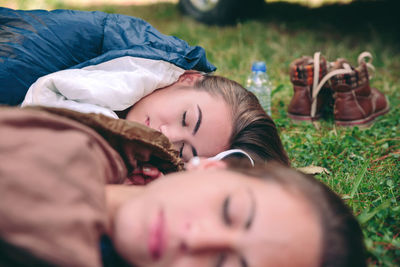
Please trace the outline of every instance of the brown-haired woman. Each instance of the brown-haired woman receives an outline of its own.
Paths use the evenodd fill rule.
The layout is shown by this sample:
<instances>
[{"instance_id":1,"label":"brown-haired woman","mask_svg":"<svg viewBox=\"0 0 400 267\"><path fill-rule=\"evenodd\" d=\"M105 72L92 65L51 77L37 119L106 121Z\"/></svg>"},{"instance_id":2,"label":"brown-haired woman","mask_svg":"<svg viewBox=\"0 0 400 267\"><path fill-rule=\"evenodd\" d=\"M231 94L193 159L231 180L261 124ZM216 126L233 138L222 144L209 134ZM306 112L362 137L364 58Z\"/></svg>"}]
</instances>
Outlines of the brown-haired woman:
<instances>
[{"instance_id":1,"label":"brown-haired woman","mask_svg":"<svg viewBox=\"0 0 400 267\"><path fill-rule=\"evenodd\" d=\"M181 157L187 162L194 156L211 157L227 149L241 149L247 152L257 162L273 160L289 165L288 157L283 147L275 124L262 108L257 98L235 81L216 75L209 75L194 71L184 71L171 64L133 58L124 58L104 63L94 67L61 71L44 76L31 86L22 105L43 105L69 108L82 112L93 112L137 122L161 132L171 141ZM121 75L114 71L108 71L109 65L113 66L120 62L132 64L142 64L146 70L138 79L145 80L144 85L123 84L120 80L131 79L134 74L130 74L123 70ZM143 94L135 100L130 100L125 94L134 94L135 90L145 90ZM157 89L157 85L165 84L168 76L170 84ZM48 99L46 95L54 95L53 99ZM149 83L153 86L152 90L147 89ZM125 106L129 107L122 111L117 110ZM162 72L161 76L157 78L157 72ZM100 85L97 78L104 80ZM98 69L100 77L95 76ZM151 77L149 72L153 72Z\"/></svg>"},{"instance_id":2,"label":"brown-haired woman","mask_svg":"<svg viewBox=\"0 0 400 267\"><path fill-rule=\"evenodd\" d=\"M320 182L279 164L269 163L252 168L242 167L237 162L227 169L223 161L209 161L208 169L172 173L145 186L106 185L107 177L118 178L119 174L127 172L118 154L111 154L112 148L101 136L81 125L59 117L30 110L9 110L1 128L0 158L4 164L0 165L0 191L2 198L0 205L0 266L102 266L182 267L225 266L308 266L366 266L362 232L356 219L338 196ZM54 127L50 129L44 123L21 129L12 136L6 134L17 126L12 118L19 114L27 116L31 113L52 121L56 127L62 122L71 128Z\"/></svg>"}]
</instances>

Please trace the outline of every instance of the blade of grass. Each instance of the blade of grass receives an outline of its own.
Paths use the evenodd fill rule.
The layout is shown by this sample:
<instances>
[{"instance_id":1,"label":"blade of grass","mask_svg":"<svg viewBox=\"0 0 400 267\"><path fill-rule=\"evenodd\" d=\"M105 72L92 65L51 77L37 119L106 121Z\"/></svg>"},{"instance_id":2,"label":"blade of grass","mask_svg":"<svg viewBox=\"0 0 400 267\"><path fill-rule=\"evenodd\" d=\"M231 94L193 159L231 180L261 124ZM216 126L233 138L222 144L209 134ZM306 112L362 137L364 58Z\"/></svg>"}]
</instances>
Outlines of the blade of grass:
<instances>
[{"instance_id":1,"label":"blade of grass","mask_svg":"<svg viewBox=\"0 0 400 267\"><path fill-rule=\"evenodd\" d=\"M360 172L358 174L356 178L356 180L351 192L350 197L350 199L353 199L356 192L357 192L363 178L364 177L368 167L369 163L367 160L362 167Z\"/></svg>"},{"instance_id":2,"label":"blade of grass","mask_svg":"<svg viewBox=\"0 0 400 267\"><path fill-rule=\"evenodd\" d=\"M389 208L391 200L389 199L385 201L378 206L373 209L371 210L373 211L366 211L362 213L358 216L358 221L359 219L360 224L364 224L374 217L376 214L382 210Z\"/></svg>"},{"instance_id":3,"label":"blade of grass","mask_svg":"<svg viewBox=\"0 0 400 267\"><path fill-rule=\"evenodd\" d=\"M273 96L278 92L283 91L281 90L285 87L283 86L285 85L281 84L279 85L273 90L272 90L271 94L271 98Z\"/></svg>"}]
</instances>

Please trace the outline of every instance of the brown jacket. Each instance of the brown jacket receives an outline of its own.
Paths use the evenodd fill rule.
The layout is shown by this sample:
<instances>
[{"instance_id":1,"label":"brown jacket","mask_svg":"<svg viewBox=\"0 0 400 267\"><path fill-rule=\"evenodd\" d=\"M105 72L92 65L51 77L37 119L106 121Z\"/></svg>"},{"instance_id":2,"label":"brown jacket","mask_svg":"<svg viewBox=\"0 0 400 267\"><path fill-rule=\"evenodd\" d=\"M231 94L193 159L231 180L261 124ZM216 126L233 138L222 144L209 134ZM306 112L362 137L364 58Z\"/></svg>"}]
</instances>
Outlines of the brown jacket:
<instances>
[{"instance_id":1,"label":"brown jacket","mask_svg":"<svg viewBox=\"0 0 400 267\"><path fill-rule=\"evenodd\" d=\"M59 266L101 266L99 247L99 236L104 233L106 223L104 183L121 183L140 160L150 157L150 163L158 167L165 173L182 169L182 163L166 138L159 133L141 125L94 114L83 114L67 110L50 108L0 108L0 240L17 247L51 264Z\"/></svg>"}]
</instances>

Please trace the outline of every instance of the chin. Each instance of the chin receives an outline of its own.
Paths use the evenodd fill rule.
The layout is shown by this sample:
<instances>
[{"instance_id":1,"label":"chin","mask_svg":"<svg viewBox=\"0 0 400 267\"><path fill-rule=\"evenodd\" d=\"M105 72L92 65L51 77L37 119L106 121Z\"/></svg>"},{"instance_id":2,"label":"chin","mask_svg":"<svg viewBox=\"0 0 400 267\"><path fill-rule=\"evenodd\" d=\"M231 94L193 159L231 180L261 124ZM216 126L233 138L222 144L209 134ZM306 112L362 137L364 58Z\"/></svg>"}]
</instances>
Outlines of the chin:
<instances>
[{"instance_id":1,"label":"chin","mask_svg":"<svg viewBox=\"0 0 400 267\"><path fill-rule=\"evenodd\" d=\"M142 262L138 259L142 258L136 253L132 253L138 251L138 248L130 240L126 240L128 239L126 234L122 233L113 240L116 252L128 263L133 265L134 266L141 266L139 267L146 266L146 265L143 260ZM139 242L136 243L140 243L140 240Z\"/></svg>"},{"instance_id":2,"label":"chin","mask_svg":"<svg viewBox=\"0 0 400 267\"><path fill-rule=\"evenodd\" d=\"M129 213L125 212L121 212L126 208L122 206L116 217L114 227L113 236L112 238L115 249L122 258L127 262L131 264L136 264L133 266L143 266L139 259L145 260L147 256L146 246L143 246L143 240L145 240L145 236L142 236L143 232L136 229L132 227L132 220L134 219Z\"/></svg>"}]
</instances>

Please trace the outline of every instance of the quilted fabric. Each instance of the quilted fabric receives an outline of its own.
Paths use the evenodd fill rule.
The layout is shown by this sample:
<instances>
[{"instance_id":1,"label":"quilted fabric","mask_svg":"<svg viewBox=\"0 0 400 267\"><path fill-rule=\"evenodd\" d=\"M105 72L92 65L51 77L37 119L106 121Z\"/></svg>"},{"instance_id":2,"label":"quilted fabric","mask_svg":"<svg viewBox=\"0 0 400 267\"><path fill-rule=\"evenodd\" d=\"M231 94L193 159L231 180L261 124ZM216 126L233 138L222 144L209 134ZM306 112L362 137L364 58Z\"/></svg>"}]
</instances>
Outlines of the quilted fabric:
<instances>
[{"instance_id":1,"label":"quilted fabric","mask_svg":"<svg viewBox=\"0 0 400 267\"><path fill-rule=\"evenodd\" d=\"M40 77L56 71L71 68L80 68L101 63L118 57L127 56L139 57L166 61L184 69L193 69L209 73L217 68L207 61L204 49L198 46L190 46L184 41L178 38L162 34L148 23L138 18L117 14L109 14L97 11L92 12L68 10L56 10L52 11L38 10L22 11L0 7L0 104L17 105L21 103L30 85Z\"/></svg>"}]
</instances>

